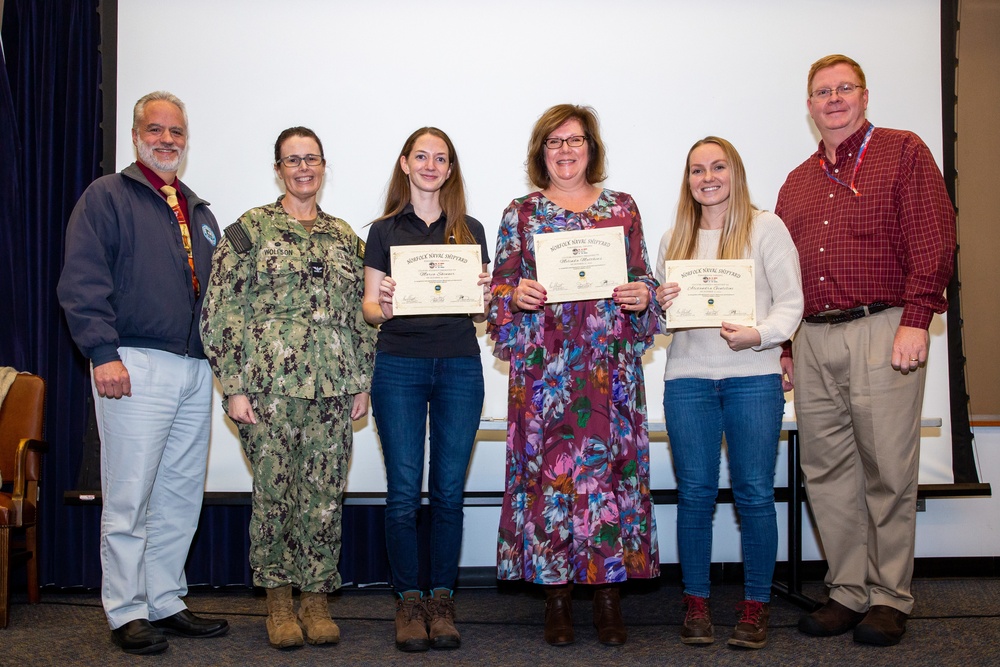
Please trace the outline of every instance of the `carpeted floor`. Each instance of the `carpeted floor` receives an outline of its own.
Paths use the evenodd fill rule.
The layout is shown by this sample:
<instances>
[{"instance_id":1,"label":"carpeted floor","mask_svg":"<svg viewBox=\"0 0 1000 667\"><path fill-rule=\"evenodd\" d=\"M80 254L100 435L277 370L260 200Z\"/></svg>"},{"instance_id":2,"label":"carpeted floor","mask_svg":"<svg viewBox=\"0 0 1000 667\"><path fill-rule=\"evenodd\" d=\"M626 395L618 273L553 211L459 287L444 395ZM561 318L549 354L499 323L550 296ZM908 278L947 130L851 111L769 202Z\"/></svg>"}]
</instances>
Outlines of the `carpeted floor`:
<instances>
[{"instance_id":1,"label":"carpeted floor","mask_svg":"<svg viewBox=\"0 0 1000 667\"><path fill-rule=\"evenodd\" d=\"M917 603L902 644L888 649L854 644L851 635L822 639L803 636L794 628L801 611L778 597L772 602L769 646L757 652L730 648L725 644L735 620L734 607L741 594L741 586L720 584L713 589L713 616L716 628L716 644L702 647L683 646L677 639L682 616L678 586L660 583L630 587L622 601L630 638L623 647L604 647L596 641L587 591L580 586L573 597L577 643L566 647L549 647L542 639L543 596L531 586L459 590L456 594L459 627L464 641L460 650L409 654L398 652L393 645L393 602L389 591L346 589L330 598L331 610L342 631L341 644L279 651L268 646L264 626L265 600L246 589L198 590L186 600L194 612L228 618L232 630L222 638L203 640L170 638L170 648L159 656L127 656L112 644L97 593L44 593L42 605L27 605L25 597L15 595L10 626L0 632L0 664L4 666L149 664L160 666L203 665L264 667L274 665L501 665L507 667L526 665L723 665L828 665L974 667L1000 664L1000 580L994 579L915 580L914 592ZM809 585L804 592L822 599L821 586Z\"/></svg>"}]
</instances>

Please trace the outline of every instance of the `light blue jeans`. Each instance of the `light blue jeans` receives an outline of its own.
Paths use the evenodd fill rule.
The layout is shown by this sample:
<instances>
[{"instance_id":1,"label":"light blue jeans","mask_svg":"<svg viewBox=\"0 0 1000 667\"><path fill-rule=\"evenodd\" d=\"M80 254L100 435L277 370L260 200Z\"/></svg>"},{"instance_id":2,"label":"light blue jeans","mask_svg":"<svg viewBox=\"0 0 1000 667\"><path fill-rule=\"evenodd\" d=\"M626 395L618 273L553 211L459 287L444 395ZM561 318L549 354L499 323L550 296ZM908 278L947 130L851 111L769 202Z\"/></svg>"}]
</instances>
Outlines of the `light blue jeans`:
<instances>
[{"instance_id":1,"label":"light blue jeans","mask_svg":"<svg viewBox=\"0 0 1000 667\"><path fill-rule=\"evenodd\" d=\"M484 382L480 356L414 358L392 355L379 351L376 356L371 396L373 413L382 447L387 477L386 517L385 521L387 549L394 588L397 593L418 589L418 553L416 519L421 498L428 414L430 423L430 455L428 484L431 515L430 546L430 589L453 589L457 575L464 519L463 496L467 469L479 426L484 398Z\"/></svg>"},{"instance_id":2,"label":"light blue jeans","mask_svg":"<svg viewBox=\"0 0 1000 667\"><path fill-rule=\"evenodd\" d=\"M710 569L714 514L720 469L722 435L726 436L732 488L740 523L745 577L745 599L769 603L777 546L777 530L773 488L777 446L780 435L784 398L779 374L717 380L685 378L665 381L664 406L668 433L678 487L677 535L684 593L708 599L710 592Z\"/></svg>"},{"instance_id":3,"label":"light blue jeans","mask_svg":"<svg viewBox=\"0 0 1000 667\"><path fill-rule=\"evenodd\" d=\"M187 608L181 597L188 594L184 567L200 515L207 464L212 390L212 374L208 360L185 357L159 350L123 347L118 351L131 379L131 396L118 399L100 398L94 389L97 422L101 440L101 476L103 504L101 524L102 603L111 629L137 619L159 620Z\"/></svg>"}]
</instances>

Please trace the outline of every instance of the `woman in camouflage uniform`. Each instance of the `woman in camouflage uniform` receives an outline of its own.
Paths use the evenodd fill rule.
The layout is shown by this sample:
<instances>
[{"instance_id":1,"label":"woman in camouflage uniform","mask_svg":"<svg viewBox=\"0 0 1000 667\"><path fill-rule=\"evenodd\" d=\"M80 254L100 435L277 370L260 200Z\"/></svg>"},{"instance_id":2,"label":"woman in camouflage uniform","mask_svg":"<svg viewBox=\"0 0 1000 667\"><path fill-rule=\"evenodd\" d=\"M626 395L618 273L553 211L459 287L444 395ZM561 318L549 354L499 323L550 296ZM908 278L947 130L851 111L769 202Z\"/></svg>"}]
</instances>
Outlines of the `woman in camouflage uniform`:
<instances>
[{"instance_id":1,"label":"woman in camouflage uniform","mask_svg":"<svg viewBox=\"0 0 1000 667\"><path fill-rule=\"evenodd\" d=\"M346 222L325 213L316 205L326 165L320 140L309 128L293 127L281 132L275 145L275 171L287 190L276 202L249 210L227 230L216 254L204 309L203 330L206 352L222 385L228 415L236 424L253 473L250 561L254 584L266 589L268 615L266 626L270 643L277 648L339 642L339 629L330 617L326 595L342 585L338 568L341 539L342 498L352 446L352 421L367 414L376 331L364 322L360 309L363 292L362 243ZM293 584L302 592L297 624L291 595Z\"/></svg>"}]
</instances>

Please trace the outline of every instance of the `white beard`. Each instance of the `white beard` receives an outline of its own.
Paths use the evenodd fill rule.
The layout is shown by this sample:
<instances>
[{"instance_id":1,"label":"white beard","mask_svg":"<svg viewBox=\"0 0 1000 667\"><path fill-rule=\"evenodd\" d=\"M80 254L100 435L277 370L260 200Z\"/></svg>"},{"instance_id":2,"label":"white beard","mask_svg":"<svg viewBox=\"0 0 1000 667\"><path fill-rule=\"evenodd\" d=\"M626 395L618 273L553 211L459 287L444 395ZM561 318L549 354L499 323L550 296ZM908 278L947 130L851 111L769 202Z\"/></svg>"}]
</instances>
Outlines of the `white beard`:
<instances>
[{"instance_id":1,"label":"white beard","mask_svg":"<svg viewBox=\"0 0 1000 667\"><path fill-rule=\"evenodd\" d=\"M157 171L168 172L176 172L186 153L186 148L177 151L174 158L164 162L155 152L154 148L144 142L140 141L136 143L138 156L144 164Z\"/></svg>"}]
</instances>

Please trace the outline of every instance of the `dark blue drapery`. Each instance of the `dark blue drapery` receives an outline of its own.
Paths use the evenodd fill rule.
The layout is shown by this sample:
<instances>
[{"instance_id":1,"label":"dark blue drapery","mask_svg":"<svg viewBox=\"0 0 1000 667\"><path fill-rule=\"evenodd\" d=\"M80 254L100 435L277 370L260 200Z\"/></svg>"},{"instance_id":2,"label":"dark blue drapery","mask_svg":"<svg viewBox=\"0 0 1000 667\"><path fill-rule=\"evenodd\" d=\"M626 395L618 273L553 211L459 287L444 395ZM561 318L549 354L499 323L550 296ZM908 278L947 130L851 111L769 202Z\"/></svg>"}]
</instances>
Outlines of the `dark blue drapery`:
<instances>
[{"instance_id":1,"label":"dark blue drapery","mask_svg":"<svg viewBox=\"0 0 1000 667\"><path fill-rule=\"evenodd\" d=\"M100 27L96 0L64 3L5 1L2 34L5 60L0 79L0 126L4 132L0 153L2 200L0 204L0 263L10 275L0 288L6 308L0 320L0 364L39 374L47 383L46 438L52 447L45 460L40 522L41 583L99 586L100 570L98 560L98 509L66 507L62 501L63 491L73 487L80 460L82 437L86 423L85 407L89 389L86 362L73 345L58 303L55 290L62 263L65 226L75 201L90 182L100 175Z\"/></svg>"}]
</instances>

